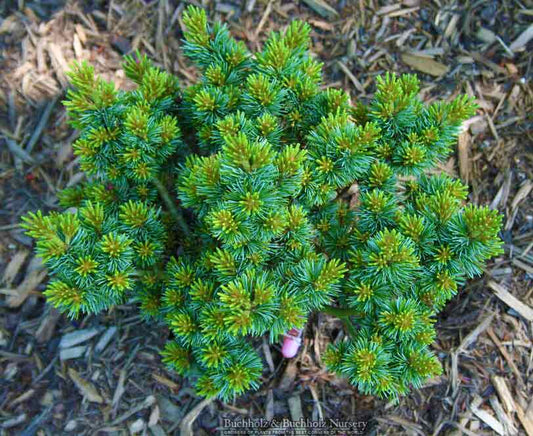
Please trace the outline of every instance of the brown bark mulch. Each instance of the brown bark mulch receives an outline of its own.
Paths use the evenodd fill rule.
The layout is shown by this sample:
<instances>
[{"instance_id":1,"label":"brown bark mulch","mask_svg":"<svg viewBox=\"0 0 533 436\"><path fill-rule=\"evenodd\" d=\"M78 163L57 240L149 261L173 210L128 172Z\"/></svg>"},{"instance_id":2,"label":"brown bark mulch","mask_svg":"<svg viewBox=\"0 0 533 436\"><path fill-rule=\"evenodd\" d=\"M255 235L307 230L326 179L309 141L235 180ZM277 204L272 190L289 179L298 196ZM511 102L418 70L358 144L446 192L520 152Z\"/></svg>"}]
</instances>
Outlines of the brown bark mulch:
<instances>
[{"instance_id":1,"label":"brown bark mulch","mask_svg":"<svg viewBox=\"0 0 533 436\"><path fill-rule=\"evenodd\" d=\"M218 434L225 419L336 419L362 422L366 434L452 435L471 434L533 435L533 249L533 206L532 75L533 3L529 0L476 1L438 0L375 1L371 0L232 1L122 0L62 1L15 0L0 4L0 435L119 434ZM265 358L264 382L260 390L226 405L219 401L202 403L185 380L163 368L158 353L165 336L141 319L132 305L120 306L107 313L71 322L46 305L41 293L49 277L32 251L32 242L19 228L20 216L30 210L58 208L56 192L83 180L70 146L76 134L67 124L62 101L68 83L65 75L72 60L89 60L100 74L123 87L129 86L120 67L122 55L138 49L188 84L196 74L181 54L181 12L188 2L207 7L210 19L226 21L235 36L257 50L270 30L281 29L294 19L306 20L312 26L313 51L324 63L327 85L345 87L355 100L371 98L375 76L386 71L415 72L420 76L424 100L449 99L462 92L475 97L481 109L465 125L456 152L440 170L459 177L471 186L470 201L491 206L504 213L505 254L491 262L484 276L469 283L439 316L436 349L445 369L443 375L395 403L361 395L345 381L327 373L319 357L340 326L330 317L319 315L310 320L301 353L292 361L282 360L278 346L257 343Z\"/></svg>"}]
</instances>

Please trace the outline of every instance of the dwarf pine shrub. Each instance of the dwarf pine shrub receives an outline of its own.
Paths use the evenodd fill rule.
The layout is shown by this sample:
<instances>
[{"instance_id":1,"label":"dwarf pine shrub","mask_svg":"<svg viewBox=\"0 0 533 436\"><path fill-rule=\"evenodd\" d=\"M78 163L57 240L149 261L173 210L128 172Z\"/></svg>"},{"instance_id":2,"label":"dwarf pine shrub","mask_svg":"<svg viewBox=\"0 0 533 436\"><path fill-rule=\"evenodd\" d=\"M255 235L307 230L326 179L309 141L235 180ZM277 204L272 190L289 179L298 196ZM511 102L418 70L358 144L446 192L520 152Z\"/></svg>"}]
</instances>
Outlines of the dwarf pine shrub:
<instances>
[{"instance_id":1,"label":"dwarf pine shrub","mask_svg":"<svg viewBox=\"0 0 533 436\"><path fill-rule=\"evenodd\" d=\"M343 319L346 337L330 347L322 357L329 369L345 377L363 393L391 397L402 395L442 370L430 346L435 341L434 318L465 280L481 273L486 260L502 251L498 234L501 218L495 210L466 204L467 188L446 175L428 175L428 171L451 153L462 121L474 114L475 106L466 96L425 106L418 98L419 85L416 76L388 74L377 78L374 99L368 104L352 105L346 92L321 86L321 64L308 54L310 27L303 22L293 21L284 32L271 34L262 51L251 55L243 43L233 39L223 23L208 24L205 12L190 6L182 18L186 26L184 52L202 73L195 85L182 89L175 77L153 65L145 56L125 57L124 72L138 87L127 93L96 77L91 65L78 64L70 74L72 86L65 103L71 123L81 134L72 147L87 178L82 184L61 191L59 199L65 212L31 213L23 218L28 234L36 240L36 249L53 276L45 292L48 302L70 316L99 312L134 298L148 323L167 326L173 336L162 352L163 362L180 374L191 377L199 395L227 399L258 387L263 366L252 339L267 335L273 343L291 328L303 328L311 311L324 311Z\"/></svg>"}]
</instances>

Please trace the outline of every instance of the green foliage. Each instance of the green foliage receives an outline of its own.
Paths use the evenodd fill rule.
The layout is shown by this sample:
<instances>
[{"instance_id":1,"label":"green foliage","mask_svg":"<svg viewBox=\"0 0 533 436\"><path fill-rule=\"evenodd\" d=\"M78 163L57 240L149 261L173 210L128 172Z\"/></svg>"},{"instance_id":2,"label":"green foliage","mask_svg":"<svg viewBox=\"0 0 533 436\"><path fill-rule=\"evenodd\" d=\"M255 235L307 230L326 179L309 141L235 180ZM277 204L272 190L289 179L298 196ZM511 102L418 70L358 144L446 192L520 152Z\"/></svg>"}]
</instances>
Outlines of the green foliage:
<instances>
[{"instance_id":1,"label":"green foliage","mask_svg":"<svg viewBox=\"0 0 533 436\"><path fill-rule=\"evenodd\" d=\"M331 370L346 377L364 393L396 397L441 371L430 345L435 341L434 318L465 280L481 273L486 261L501 252L500 230L501 216L485 207L466 205L467 189L458 180L426 173L451 153L462 121L474 113L475 105L465 97L426 106L418 99L419 83L415 76L388 74L377 79L377 90L370 104L353 107L344 91L321 88L321 65L308 54L310 26L294 21L284 32L271 34L262 51L253 55L230 35L225 25L208 23L204 11L190 6L184 14L186 54L203 72L197 84L181 90L175 77L155 67L145 56L127 57L123 69L138 88L126 93L96 77L91 66L78 64L70 75L73 87L65 103L72 123L81 133L73 148L89 181L60 193L60 203L67 211L43 216L40 211L23 218L28 234L36 239L36 249L54 276L45 293L49 302L71 316L98 312L134 298L148 322L167 325L173 337L162 352L163 362L182 375L191 376L200 395L229 399L259 386L263 366L252 339L267 335L273 343L291 328L303 328L310 312L323 310L341 317L347 327L345 338L328 349L323 359Z\"/></svg>"}]
</instances>

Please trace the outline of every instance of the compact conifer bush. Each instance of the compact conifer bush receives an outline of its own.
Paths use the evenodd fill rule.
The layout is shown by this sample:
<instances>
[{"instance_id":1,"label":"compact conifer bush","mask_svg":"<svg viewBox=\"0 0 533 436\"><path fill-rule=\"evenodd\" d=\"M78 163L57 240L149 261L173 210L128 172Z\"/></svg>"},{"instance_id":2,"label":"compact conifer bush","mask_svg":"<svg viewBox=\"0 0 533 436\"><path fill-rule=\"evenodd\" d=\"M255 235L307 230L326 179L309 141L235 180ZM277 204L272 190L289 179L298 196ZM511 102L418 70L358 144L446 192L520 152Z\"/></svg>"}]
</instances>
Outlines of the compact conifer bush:
<instances>
[{"instance_id":1,"label":"compact conifer bush","mask_svg":"<svg viewBox=\"0 0 533 436\"><path fill-rule=\"evenodd\" d=\"M230 36L224 24L209 25L204 11L190 6L182 18L186 26L184 51L202 73L196 85L181 89L176 78L154 66L145 56L126 57L123 70L138 88L126 93L97 77L87 63L76 66L70 75L73 87L65 102L71 122L81 133L73 147L87 181L60 194L63 213L29 213L23 223L53 276L45 292L49 302L70 316L95 313L134 299L149 324L168 327L172 337L162 352L163 361L180 374L190 376L200 396L228 399L259 386L263 366L252 340L266 334L273 343L292 328L303 328L311 311L324 311L343 319L346 337L328 348L323 358L329 369L349 379L362 393L396 398L442 370L430 347L435 338L435 316L466 280L481 273L486 260L501 252L500 215L490 209L466 204L467 188L446 175L428 175L428 171L451 153L462 121L474 113L474 103L466 97L425 106L418 98L419 85L415 76L388 74L377 78L375 96L368 105L352 105L346 92L321 86L321 65L308 53L310 26L293 21L284 32L271 34L261 52L253 54Z\"/></svg>"}]
</instances>

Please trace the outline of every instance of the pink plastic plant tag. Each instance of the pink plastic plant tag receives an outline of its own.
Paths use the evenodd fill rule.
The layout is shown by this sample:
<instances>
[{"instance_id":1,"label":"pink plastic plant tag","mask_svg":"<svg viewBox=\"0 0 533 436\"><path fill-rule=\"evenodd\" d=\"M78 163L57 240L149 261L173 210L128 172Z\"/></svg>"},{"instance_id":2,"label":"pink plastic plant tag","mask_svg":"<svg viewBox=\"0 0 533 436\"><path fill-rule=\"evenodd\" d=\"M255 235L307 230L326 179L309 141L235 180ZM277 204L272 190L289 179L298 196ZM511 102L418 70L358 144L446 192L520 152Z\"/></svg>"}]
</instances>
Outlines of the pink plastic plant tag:
<instances>
[{"instance_id":1,"label":"pink plastic plant tag","mask_svg":"<svg viewBox=\"0 0 533 436\"><path fill-rule=\"evenodd\" d=\"M298 329L292 329L284 335L284 339L282 347L282 353L283 357L288 358L292 358L296 356L302 341L301 338L302 334L302 330Z\"/></svg>"}]
</instances>

